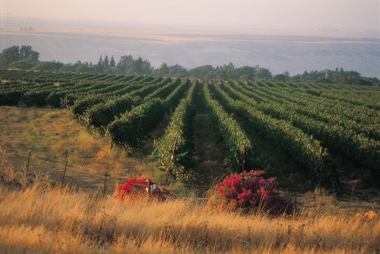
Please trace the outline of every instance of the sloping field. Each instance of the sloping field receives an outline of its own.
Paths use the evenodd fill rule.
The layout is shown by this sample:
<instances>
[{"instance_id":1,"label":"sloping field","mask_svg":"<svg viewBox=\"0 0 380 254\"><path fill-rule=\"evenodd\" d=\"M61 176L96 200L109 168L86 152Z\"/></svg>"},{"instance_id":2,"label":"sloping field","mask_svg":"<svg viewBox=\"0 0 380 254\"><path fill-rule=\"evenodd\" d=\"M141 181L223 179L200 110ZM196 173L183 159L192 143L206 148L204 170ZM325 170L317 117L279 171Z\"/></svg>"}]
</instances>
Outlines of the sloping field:
<instances>
[{"instance_id":1,"label":"sloping field","mask_svg":"<svg viewBox=\"0 0 380 254\"><path fill-rule=\"evenodd\" d=\"M280 83L257 81L226 81L103 75L90 74L9 71L1 71L0 112L1 183L0 190L0 253L142 253L376 253L380 252L379 195L376 187L379 165L379 88L305 83ZM275 217L269 214L229 212L221 209L219 196L214 188L217 181L229 173L252 169L265 169L267 175L277 177L283 195L291 198L298 209L292 214ZM116 186L132 177L154 178L159 183L168 180L169 188L181 198L165 202L156 202L142 197L134 200L121 202L112 196ZM7 177L25 178L29 181L23 183L25 188L3 184ZM335 191L342 195L330 195Z\"/></svg>"},{"instance_id":2,"label":"sloping field","mask_svg":"<svg viewBox=\"0 0 380 254\"><path fill-rule=\"evenodd\" d=\"M1 139L0 146L5 157L17 173L18 178L23 175L29 160L28 173L29 178L33 178L36 173L48 174L53 182L61 182L66 167L64 182L85 189L95 189L104 184L104 175L107 171L116 181L121 176L125 177L145 175L152 176L154 171L153 167L146 164L143 158L128 157L124 151L111 151L109 141L95 134L91 134L82 126L71 118L69 111L61 109L0 107ZM110 188L114 189L114 181L110 181Z\"/></svg>"},{"instance_id":3,"label":"sloping field","mask_svg":"<svg viewBox=\"0 0 380 254\"><path fill-rule=\"evenodd\" d=\"M13 152L22 153L26 163L29 151L34 156L63 165L73 165L89 167L85 171L103 176L107 172L116 178L129 176L138 172L137 168L142 170L138 173L156 177L160 181L176 181L191 185L208 184L218 177L229 173L252 169L265 169L268 175L277 177L287 189L308 190L323 187L338 193L350 193L351 189L365 186L376 187L379 181L380 155L379 103L380 91L379 87L302 83L288 83L256 81L206 81L119 75L10 71L3 70L1 74L2 89L0 93L0 105L19 106L15 108L3 107L2 112L4 133L3 146ZM205 171L205 164L214 164L221 169ZM133 154L139 160L145 161L146 166L142 166L126 153ZM15 151L13 144L18 142L23 150ZM216 154L206 152L215 149ZM46 109L50 107L67 109ZM207 162L211 157L214 162Z\"/></svg>"}]
</instances>

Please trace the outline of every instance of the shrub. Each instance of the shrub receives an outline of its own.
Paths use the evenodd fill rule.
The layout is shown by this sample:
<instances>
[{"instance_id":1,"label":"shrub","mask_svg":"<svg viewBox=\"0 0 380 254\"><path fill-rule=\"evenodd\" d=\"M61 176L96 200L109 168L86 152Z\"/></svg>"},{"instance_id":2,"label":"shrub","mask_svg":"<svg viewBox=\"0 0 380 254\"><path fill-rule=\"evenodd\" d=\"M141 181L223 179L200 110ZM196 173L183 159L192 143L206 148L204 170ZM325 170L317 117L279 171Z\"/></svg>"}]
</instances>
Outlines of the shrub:
<instances>
[{"instance_id":1,"label":"shrub","mask_svg":"<svg viewBox=\"0 0 380 254\"><path fill-rule=\"evenodd\" d=\"M272 214L279 214L283 212L291 212L293 208L293 204L281 198L276 190L277 184L273 178L266 179L263 177L264 171L252 170L249 172L245 171L239 174L232 174L224 179L225 180L218 184L218 192L223 200L222 209L239 210L246 212L252 211L257 212L266 212Z\"/></svg>"},{"instance_id":2,"label":"shrub","mask_svg":"<svg viewBox=\"0 0 380 254\"><path fill-rule=\"evenodd\" d=\"M147 196L148 188L148 180L144 178L131 178L124 184L117 187L114 197L120 200L129 200L131 201L135 199L140 199ZM159 188L154 182L151 186L151 193L150 197L158 201L165 201L168 199L174 199L177 197L168 190L164 188Z\"/></svg>"}]
</instances>

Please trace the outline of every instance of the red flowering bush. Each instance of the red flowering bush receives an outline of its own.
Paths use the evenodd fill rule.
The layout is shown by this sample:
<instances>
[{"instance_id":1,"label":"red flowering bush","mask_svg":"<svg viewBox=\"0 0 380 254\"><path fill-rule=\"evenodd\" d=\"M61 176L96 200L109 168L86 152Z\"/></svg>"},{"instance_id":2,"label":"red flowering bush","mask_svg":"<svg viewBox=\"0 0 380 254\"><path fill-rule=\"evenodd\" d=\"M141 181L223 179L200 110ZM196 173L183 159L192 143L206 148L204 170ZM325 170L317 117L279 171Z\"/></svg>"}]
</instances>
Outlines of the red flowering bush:
<instances>
[{"instance_id":1,"label":"red flowering bush","mask_svg":"<svg viewBox=\"0 0 380 254\"><path fill-rule=\"evenodd\" d=\"M266 179L263 177L264 171L252 170L249 172L245 172L238 174L232 174L226 178L223 182L219 183L217 188L221 198L223 199L222 209L230 209L234 210L239 209L246 212L251 210L259 212L268 212L272 214L278 214L282 212L291 212L293 207L292 203L286 201L281 198L276 190L277 184L273 178Z\"/></svg>"},{"instance_id":2,"label":"red flowering bush","mask_svg":"<svg viewBox=\"0 0 380 254\"><path fill-rule=\"evenodd\" d=\"M137 198L140 199L148 196L148 180L144 178L131 178L124 184L117 187L114 197L120 200L129 200L131 201ZM150 198L151 197L159 201L165 201L170 198L175 198L177 197L168 190L164 188L160 188L154 183L150 184L151 192Z\"/></svg>"}]
</instances>

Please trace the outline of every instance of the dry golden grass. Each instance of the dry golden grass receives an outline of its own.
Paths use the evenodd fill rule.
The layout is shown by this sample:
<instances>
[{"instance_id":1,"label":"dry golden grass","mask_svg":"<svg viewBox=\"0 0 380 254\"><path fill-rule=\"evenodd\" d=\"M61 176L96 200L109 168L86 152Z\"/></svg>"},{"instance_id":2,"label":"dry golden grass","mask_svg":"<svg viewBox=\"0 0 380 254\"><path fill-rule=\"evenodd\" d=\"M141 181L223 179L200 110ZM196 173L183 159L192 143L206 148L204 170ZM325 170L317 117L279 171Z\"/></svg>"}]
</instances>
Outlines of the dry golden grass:
<instances>
[{"instance_id":1,"label":"dry golden grass","mask_svg":"<svg viewBox=\"0 0 380 254\"><path fill-rule=\"evenodd\" d=\"M98 135L89 133L87 129L72 119L68 110L59 109L0 107L0 147L6 151L8 159L16 171L20 171L24 167L28 160L29 151L31 152L30 169L30 173L36 171L50 174L52 180L61 181L66 161L68 161L67 180L78 179L75 184L79 184L81 188L95 189L104 182L103 175L107 171L113 178L139 176L140 174L153 175L154 168L151 164L143 162L147 159L127 156L126 152L119 150L111 150L109 139ZM98 175L95 179L93 175ZM92 175L85 175L89 173Z\"/></svg>"},{"instance_id":2,"label":"dry golden grass","mask_svg":"<svg viewBox=\"0 0 380 254\"><path fill-rule=\"evenodd\" d=\"M211 202L203 202L190 198L180 199L163 203L155 202L145 199L126 204L116 200L111 196L101 197L58 187L52 188L45 184L37 183L24 190L11 190L7 187L0 186L0 253L7 253L378 253L380 249L380 223L378 217L364 219L353 216L343 216L315 215L312 210L301 212L298 216L289 218L285 217L273 218L262 215L241 215L237 213L219 211Z\"/></svg>"}]
</instances>

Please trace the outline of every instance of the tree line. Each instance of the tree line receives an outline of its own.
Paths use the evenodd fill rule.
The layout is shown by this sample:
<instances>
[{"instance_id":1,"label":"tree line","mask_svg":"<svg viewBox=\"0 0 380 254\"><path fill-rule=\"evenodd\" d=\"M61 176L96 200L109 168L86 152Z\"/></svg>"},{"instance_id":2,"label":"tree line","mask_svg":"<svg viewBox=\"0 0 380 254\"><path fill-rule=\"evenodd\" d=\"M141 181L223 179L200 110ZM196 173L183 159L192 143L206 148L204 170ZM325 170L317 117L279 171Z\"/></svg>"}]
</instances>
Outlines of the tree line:
<instances>
[{"instance_id":1,"label":"tree line","mask_svg":"<svg viewBox=\"0 0 380 254\"><path fill-rule=\"evenodd\" d=\"M290 76L288 70L280 74L272 75L269 69L258 66L245 66L237 68L231 63L215 67L211 65L205 65L189 69L178 64L170 65L163 63L158 68L154 68L149 61L139 57L135 59L130 55L123 55L117 63L113 56L101 55L97 64L90 62L82 62L79 60L73 64L70 63L66 64L54 61L39 61L40 54L29 46L24 45L22 46L13 46L3 50L0 54L0 69L15 68L26 70L55 71L93 73L104 73L113 74L136 75L169 76L184 78L191 77L203 79L209 79L226 80L233 79L237 80L241 79L248 80L270 80L282 82L290 81L295 82L308 82L340 84L367 85L380 85L380 80L375 77L362 77L361 74L355 71L344 71L343 68L332 70L312 71Z\"/></svg>"}]
</instances>

